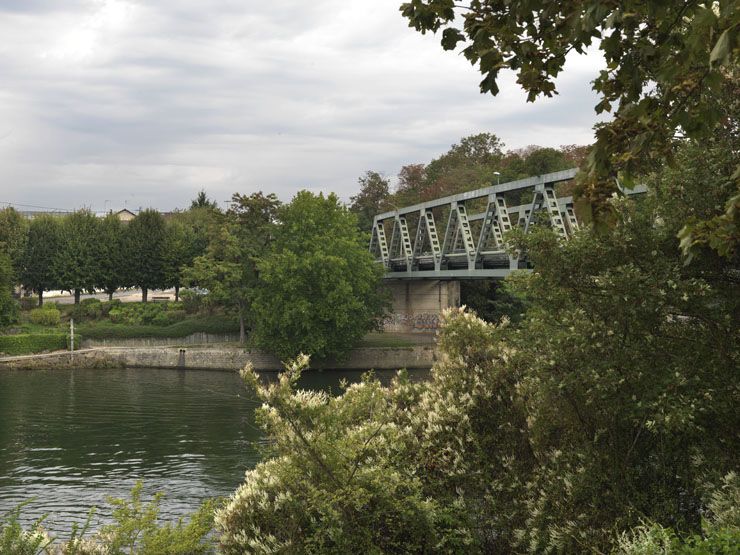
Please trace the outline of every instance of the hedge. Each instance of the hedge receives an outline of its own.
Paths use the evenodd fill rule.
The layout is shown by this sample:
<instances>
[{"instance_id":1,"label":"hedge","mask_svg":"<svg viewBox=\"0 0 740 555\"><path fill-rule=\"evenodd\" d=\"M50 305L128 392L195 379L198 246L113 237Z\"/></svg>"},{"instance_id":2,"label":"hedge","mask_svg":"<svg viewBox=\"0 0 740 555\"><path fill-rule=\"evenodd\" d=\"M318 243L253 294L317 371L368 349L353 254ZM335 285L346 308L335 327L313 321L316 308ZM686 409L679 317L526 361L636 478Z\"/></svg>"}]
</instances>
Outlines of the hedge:
<instances>
[{"instance_id":1,"label":"hedge","mask_svg":"<svg viewBox=\"0 0 740 555\"><path fill-rule=\"evenodd\" d=\"M131 325L100 322L79 325L75 328L87 339L155 338L176 338L185 337L194 333L225 334L240 332L237 318L221 315L199 318L191 318L165 326L149 325Z\"/></svg>"},{"instance_id":2,"label":"hedge","mask_svg":"<svg viewBox=\"0 0 740 555\"><path fill-rule=\"evenodd\" d=\"M67 348L67 334L60 333L54 334L26 334L4 335L0 336L0 352L9 355L20 355L36 353L46 351L63 350ZM77 336L74 341L77 343Z\"/></svg>"}]
</instances>

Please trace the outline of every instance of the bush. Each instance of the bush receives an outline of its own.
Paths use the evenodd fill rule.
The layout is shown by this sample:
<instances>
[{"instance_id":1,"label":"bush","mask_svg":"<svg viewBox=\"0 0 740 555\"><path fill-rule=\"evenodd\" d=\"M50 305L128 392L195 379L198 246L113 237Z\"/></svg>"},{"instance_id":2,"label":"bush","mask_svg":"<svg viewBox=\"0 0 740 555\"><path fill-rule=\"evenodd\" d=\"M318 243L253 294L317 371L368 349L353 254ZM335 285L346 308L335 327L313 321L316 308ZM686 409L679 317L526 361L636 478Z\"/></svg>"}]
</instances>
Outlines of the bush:
<instances>
[{"instance_id":1,"label":"bush","mask_svg":"<svg viewBox=\"0 0 740 555\"><path fill-rule=\"evenodd\" d=\"M99 299L93 298L89 298L83 300L69 311L68 315L76 321L93 320L99 320L104 314L103 304Z\"/></svg>"},{"instance_id":2,"label":"bush","mask_svg":"<svg viewBox=\"0 0 740 555\"><path fill-rule=\"evenodd\" d=\"M53 305L49 305L31 310L30 317L31 322L35 324L49 326L56 326L60 324L61 312Z\"/></svg>"},{"instance_id":3,"label":"bush","mask_svg":"<svg viewBox=\"0 0 740 555\"><path fill-rule=\"evenodd\" d=\"M245 482L215 516L216 526L220 533L220 548L224 554L258 553L475 553L468 512L462 504L432 499L424 488L421 475L413 465L393 464L405 460L404 446L409 445L406 427L396 420L403 413L396 412L399 400L408 401L405 394L395 395L396 391L409 391L404 378L397 379L389 390L368 373L362 382L346 387L343 395L332 397L324 392L297 390L296 386L308 357L299 357L277 381L268 385L248 366L241 374L263 404L256 412L257 419L270 441L271 456L246 473Z\"/></svg>"},{"instance_id":4,"label":"bush","mask_svg":"<svg viewBox=\"0 0 740 555\"><path fill-rule=\"evenodd\" d=\"M19 300L20 306L22 310L30 310L38 306L38 298L33 296L24 296Z\"/></svg>"},{"instance_id":5,"label":"bush","mask_svg":"<svg viewBox=\"0 0 740 555\"><path fill-rule=\"evenodd\" d=\"M722 486L711 495L708 504L708 517L702 522L702 533L682 538L673 530L656 523L647 523L619 536L616 552L623 555L650 555L679 554L683 555L734 554L740 552L740 480L737 474L730 472L724 477Z\"/></svg>"},{"instance_id":6,"label":"bush","mask_svg":"<svg viewBox=\"0 0 740 555\"><path fill-rule=\"evenodd\" d=\"M18 506L5 515L0 514L0 553L18 555L93 555L97 554L120 555L127 553L167 554L172 555L195 555L213 552L213 542L209 535L213 525L214 501L208 500L186 520L182 517L175 522L162 523L159 519L160 502L163 494L156 494L149 503L142 502L142 483L138 482L133 488L130 499L106 498L112 509L112 522L102 527L99 532L90 537L85 536L95 511L91 509L87 521L81 526L73 522L71 533L67 539L53 543L60 538L52 538L41 527L42 519L33 523L29 530L24 530L19 522L20 512L25 503Z\"/></svg>"},{"instance_id":7,"label":"bush","mask_svg":"<svg viewBox=\"0 0 740 555\"><path fill-rule=\"evenodd\" d=\"M23 507L27 503L23 503L4 514L0 514L0 553L18 555L35 555L39 553L47 553L47 549L51 544L53 540L49 537L41 526L43 518L34 522L28 530L24 530L19 521L20 513Z\"/></svg>"},{"instance_id":8,"label":"bush","mask_svg":"<svg viewBox=\"0 0 740 555\"><path fill-rule=\"evenodd\" d=\"M103 312L103 303L99 299L93 298L81 300L80 306L84 312L84 317L92 319L99 319Z\"/></svg>"},{"instance_id":9,"label":"bush","mask_svg":"<svg viewBox=\"0 0 740 555\"><path fill-rule=\"evenodd\" d=\"M67 346L67 336L63 333L55 333L51 334L20 334L0 336L0 353L13 356L18 355L31 354L45 351L64 350Z\"/></svg>"},{"instance_id":10,"label":"bush","mask_svg":"<svg viewBox=\"0 0 740 555\"><path fill-rule=\"evenodd\" d=\"M204 306L204 294L201 293L194 289L186 289L181 291L180 296L184 310L188 314L195 314L202 311Z\"/></svg>"},{"instance_id":11,"label":"bush","mask_svg":"<svg viewBox=\"0 0 740 555\"><path fill-rule=\"evenodd\" d=\"M76 351L80 349L84 338L81 334L75 332L74 337L74 350ZM68 332L66 335L66 346L67 350L71 350L71 336Z\"/></svg>"},{"instance_id":12,"label":"bush","mask_svg":"<svg viewBox=\"0 0 740 555\"><path fill-rule=\"evenodd\" d=\"M16 322L18 318L18 302L10 295L0 294L0 327L6 327Z\"/></svg>"},{"instance_id":13,"label":"bush","mask_svg":"<svg viewBox=\"0 0 740 555\"><path fill-rule=\"evenodd\" d=\"M160 312L153 317L151 321L151 324L159 326L164 326L168 325L172 323L168 315L164 312Z\"/></svg>"}]
</instances>

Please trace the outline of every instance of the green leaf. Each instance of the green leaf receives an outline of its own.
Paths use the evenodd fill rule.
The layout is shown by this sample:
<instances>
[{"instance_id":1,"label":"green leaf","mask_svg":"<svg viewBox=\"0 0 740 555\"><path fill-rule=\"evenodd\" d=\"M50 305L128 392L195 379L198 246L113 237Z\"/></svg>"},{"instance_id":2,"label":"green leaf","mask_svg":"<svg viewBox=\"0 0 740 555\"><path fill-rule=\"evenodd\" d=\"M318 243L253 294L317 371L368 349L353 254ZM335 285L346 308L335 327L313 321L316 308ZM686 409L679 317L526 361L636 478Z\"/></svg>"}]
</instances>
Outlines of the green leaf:
<instances>
[{"instance_id":1,"label":"green leaf","mask_svg":"<svg viewBox=\"0 0 740 555\"><path fill-rule=\"evenodd\" d=\"M714 64L718 61L720 66L729 63L730 45L730 37L729 33L730 29L726 29L720 37L712 50L710 56L710 64Z\"/></svg>"}]
</instances>

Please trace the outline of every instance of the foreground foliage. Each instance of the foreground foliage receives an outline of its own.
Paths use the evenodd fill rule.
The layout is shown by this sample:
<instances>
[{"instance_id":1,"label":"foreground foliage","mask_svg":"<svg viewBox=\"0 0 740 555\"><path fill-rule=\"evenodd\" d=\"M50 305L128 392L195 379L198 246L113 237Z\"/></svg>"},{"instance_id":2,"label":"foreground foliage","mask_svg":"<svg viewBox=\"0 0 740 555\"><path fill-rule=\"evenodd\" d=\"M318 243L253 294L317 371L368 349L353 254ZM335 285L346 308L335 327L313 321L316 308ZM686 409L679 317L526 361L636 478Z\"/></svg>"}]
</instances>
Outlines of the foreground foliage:
<instances>
[{"instance_id":1,"label":"foreground foliage","mask_svg":"<svg viewBox=\"0 0 740 555\"><path fill-rule=\"evenodd\" d=\"M132 490L130 499L118 498L109 498L108 502L112 508L111 522L101 527L97 533L88 535L88 530L95 513L92 508L85 524L81 526L73 524L69 538L65 539L51 537L43 527L44 517L34 522L25 530L19 522L24 503L0 517L0 553L16 555L120 555L138 553L150 555L198 555L212 552L213 546L209 536L213 523L214 501L207 501L187 519L182 518L174 522L160 522L159 515L162 494L155 494L147 503L143 498L143 484L139 481Z\"/></svg>"},{"instance_id":2,"label":"foreground foliage","mask_svg":"<svg viewBox=\"0 0 740 555\"><path fill-rule=\"evenodd\" d=\"M612 219L609 233L586 229L564 244L547 228L510 236L511 243L534 263L535 272L515 274L506 287L527 307L520 322L487 322L461 309L447 312L438 345L442 353L427 382L413 384L402 373L386 387L370 375L336 398L295 388L303 360L290 367L277 383L265 385L248 369L244 378L264 402L259 421L270 437L265 460L252 471L216 520L225 553L308 552L595 552L670 553L730 552L740 539L737 525L711 523L720 505L733 506L739 491L735 473L740 450L737 369L740 364L738 260L708 248L699 250L687 266L679 250L677 235L689 215L711 219L733 193L734 149L722 142L685 148L687 164L701 156L707 163L686 172L663 173L650 178L651 192L639 202L615 198L609 202ZM651 542L660 536L663 548L651 551Z\"/></svg>"},{"instance_id":3,"label":"foreground foliage","mask_svg":"<svg viewBox=\"0 0 740 555\"><path fill-rule=\"evenodd\" d=\"M601 206L614 188L614 178L618 176L627 182L670 159L681 138L700 140L713 134L715 126L725 118L723 104L738 93L736 82L727 90L732 73L736 74L740 42L738 36L740 13L736 2L729 0L702 2L690 0L684 2L625 0L618 2L583 0L568 2L480 0L458 3L451 0L412 0L402 3L400 10L411 26L421 33L441 31L441 46L451 51L462 44L462 54L482 73L481 92L497 95L500 71L510 69L517 74L517 82L528 94L528 101L557 94L555 81L573 50L582 55L594 45L603 56L607 67L594 76L593 87L599 97L596 113L615 111L613 120L597 126L595 143L589 158L585 194L595 207Z\"/></svg>"}]
</instances>

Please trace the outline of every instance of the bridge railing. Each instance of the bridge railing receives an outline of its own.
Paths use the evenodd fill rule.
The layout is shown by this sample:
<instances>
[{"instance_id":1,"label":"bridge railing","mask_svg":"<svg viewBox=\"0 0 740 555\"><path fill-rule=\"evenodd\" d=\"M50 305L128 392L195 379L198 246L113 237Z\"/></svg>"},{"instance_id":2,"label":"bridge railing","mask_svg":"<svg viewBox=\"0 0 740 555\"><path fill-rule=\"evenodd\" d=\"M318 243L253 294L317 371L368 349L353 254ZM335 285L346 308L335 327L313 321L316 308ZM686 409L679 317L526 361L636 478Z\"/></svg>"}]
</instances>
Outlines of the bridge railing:
<instances>
[{"instance_id":1,"label":"bridge railing","mask_svg":"<svg viewBox=\"0 0 740 555\"><path fill-rule=\"evenodd\" d=\"M578 169L570 169L500 184L452 195L379 214L374 219L370 249L387 270L386 277L394 279L419 279L502 278L523 263L506 252L503 235L515 226L522 227L526 233L536 221L543 219L565 240L579 228L571 197L558 198L555 191L556 184L574 179ZM531 201L508 206L505 197L521 198L523 192L531 192ZM438 224L445 220L444 231L440 233ZM479 213L470 213L476 206L483 208Z\"/></svg>"}]
</instances>

